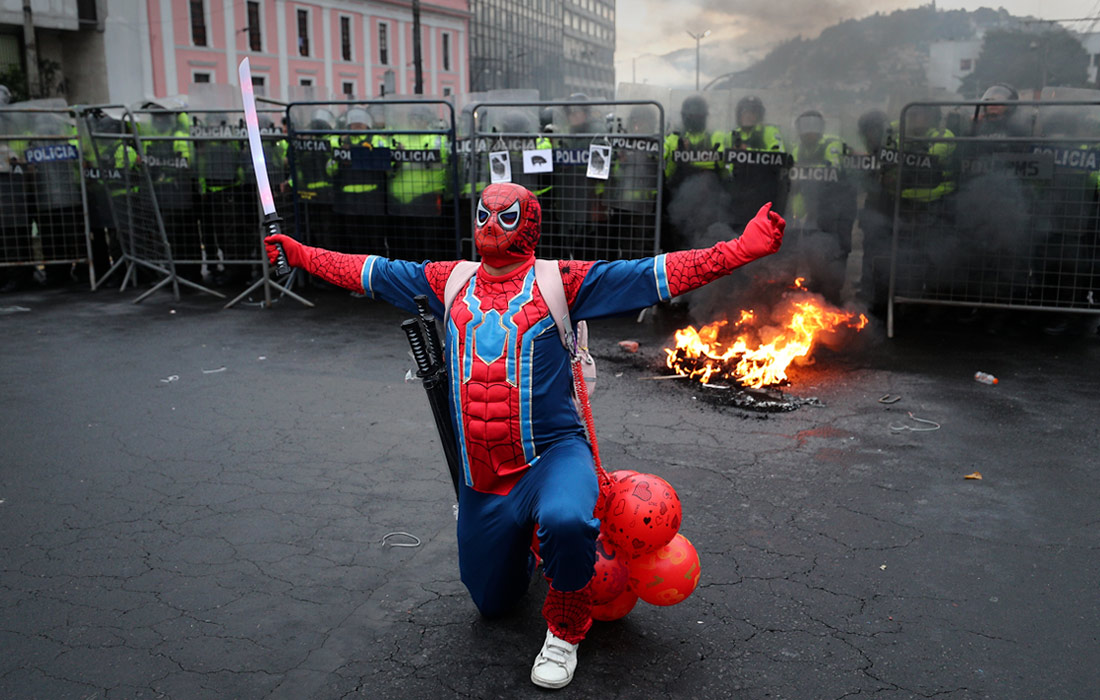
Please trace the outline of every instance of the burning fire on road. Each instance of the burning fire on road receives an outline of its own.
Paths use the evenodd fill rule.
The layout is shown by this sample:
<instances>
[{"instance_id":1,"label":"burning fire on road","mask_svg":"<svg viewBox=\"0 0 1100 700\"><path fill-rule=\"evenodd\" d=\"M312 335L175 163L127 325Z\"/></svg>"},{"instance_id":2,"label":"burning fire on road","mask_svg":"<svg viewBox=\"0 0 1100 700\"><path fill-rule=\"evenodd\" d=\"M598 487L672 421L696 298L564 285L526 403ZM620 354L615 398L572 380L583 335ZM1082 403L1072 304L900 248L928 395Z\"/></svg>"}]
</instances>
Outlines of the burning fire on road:
<instances>
[{"instance_id":1,"label":"burning fire on road","mask_svg":"<svg viewBox=\"0 0 1100 700\"><path fill-rule=\"evenodd\" d=\"M782 295L780 302L765 315L749 310L741 310L737 319L712 322L698 330L693 325L675 331L675 347L666 348L666 366L678 375L694 379L707 387L723 382L734 382L744 388L758 389L788 384L787 370L793 363L810 361L816 343L850 329L858 333L870 323L865 315L831 307L803 286L804 278L796 278L793 285Z\"/></svg>"}]
</instances>

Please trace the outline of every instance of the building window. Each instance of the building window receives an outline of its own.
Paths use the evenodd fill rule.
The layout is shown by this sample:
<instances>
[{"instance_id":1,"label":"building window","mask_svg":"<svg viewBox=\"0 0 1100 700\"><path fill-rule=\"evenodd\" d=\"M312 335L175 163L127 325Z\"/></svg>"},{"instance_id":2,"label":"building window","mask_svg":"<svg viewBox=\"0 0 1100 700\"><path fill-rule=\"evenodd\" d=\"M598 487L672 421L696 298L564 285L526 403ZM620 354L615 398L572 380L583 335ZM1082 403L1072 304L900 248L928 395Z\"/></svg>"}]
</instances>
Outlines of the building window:
<instances>
[{"instance_id":1,"label":"building window","mask_svg":"<svg viewBox=\"0 0 1100 700\"><path fill-rule=\"evenodd\" d=\"M960 71L968 72L972 70L972 59L960 59Z\"/></svg>"},{"instance_id":2,"label":"building window","mask_svg":"<svg viewBox=\"0 0 1100 700\"><path fill-rule=\"evenodd\" d=\"M211 76L209 72L195 72L193 75L193 83L200 84L207 84L211 82Z\"/></svg>"},{"instance_id":3,"label":"building window","mask_svg":"<svg viewBox=\"0 0 1100 700\"><path fill-rule=\"evenodd\" d=\"M453 93L452 88L449 86L444 86L443 89L443 96L446 97L451 96Z\"/></svg>"},{"instance_id":4,"label":"building window","mask_svg":"<svg viewBox=\"0 0 1100 700\"><path fill-rule=\"evenodd\" d=\"M349 98L349 99L354 97L354 83L349 81L343 81L342 84L342 94Z\"/></svg>"},{"instance_id":5,"label":"building window","mask_svg":"<svg viewBox=\"0 0 1100 700\"><path fill-rule=\"evenodd\" d=\"M309 28L309 10L297 9L298 44L299 56L310 56Z\"/></svg>"},{"instance_id":6,"label":"building window","mask_svg":"<svg viewBox=\"0 0 1100 700\"><path fill-rule=\"evenodd\" d=\"M260 17L260 2L250 1L247 4L247 29L249 45L250 50L256 52L262 51L262 40L261 29L262 25Z\"/></svg>"},{"instance_id":7,"label":"building window","mask_svg":"<svg viewBox=\"0 0 1100 700\"><path fill-rule=\"evenodd\" d=\"M254 93L255 95L264 96L266 95L266 81L264 76L259 76L253 75L251 79Z\"/></svg>"},{"instance_id":8,"label":"building window","mask_svg":"<svg viewBox=\"0 0 1100 700\"><path fill-rule=\"evenodd\" d=\"M204 8L204 4L202 0L189 0L192 41L194 46L207 46L207 38Z\"/></svg>"},{"instance_id":9,"label":"building window","mask_svg":"<svg viewBox=\"0 0 1100 700\"><path fill-rule=\"evenodd\" d=\"M378 28L379 64L383 65L388 65L388 40L387 36L388 32L388 25L384 23L379 23Z\"/></svg>"},{"instance_id":10,"label":"building window","mask_svg":"<svg viewBox=\"0 0 1100 700\"><path fill-rule=\"evenodd\" d=\"M342 58L346 61L352 61L352 49L351 26L351 21L349 17L340 17L340 24L341 46Z\"/></svg>"},{"instance_id":11,"label":"building window","mask_svg":"<svg viewBox=\"0 0 1100 700\"><path fill-rule=\"evenodd\" d=\"M442 66L444 71L451 71L451 66L450 33L442 33Z\"/></svg>"},{"instance_id":12,"label":"building window","mask_svg":"<svg viewBox=\"0 0 1100 700\"><path fill-rule=\"evenodd\" d=\"M299 85L308 87L313 85L313 78L299 78Z\"/></svg>"}]
</instances>

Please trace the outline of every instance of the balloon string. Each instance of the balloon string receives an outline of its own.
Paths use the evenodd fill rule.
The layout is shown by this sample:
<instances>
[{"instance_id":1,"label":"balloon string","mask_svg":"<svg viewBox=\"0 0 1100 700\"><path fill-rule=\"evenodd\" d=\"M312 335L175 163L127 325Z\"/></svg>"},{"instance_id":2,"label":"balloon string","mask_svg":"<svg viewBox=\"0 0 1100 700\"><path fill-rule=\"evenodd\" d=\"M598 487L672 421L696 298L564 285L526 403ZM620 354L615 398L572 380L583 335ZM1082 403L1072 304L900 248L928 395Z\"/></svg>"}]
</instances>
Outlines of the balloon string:
<instances>
[{"instance_id":1,"label":"balloon string","mask_svg":"<svg viewBox=\"0 0 1100 700\"><path fill-rule=\"evenodd\" d=\"M611 479L602 467L594 425L594 421L586 384L583 377L581 362L577 360L572 362L574 388L580 403L593 455L597 475L602 487L610 487Z\"/></svg>"}]
</instances>

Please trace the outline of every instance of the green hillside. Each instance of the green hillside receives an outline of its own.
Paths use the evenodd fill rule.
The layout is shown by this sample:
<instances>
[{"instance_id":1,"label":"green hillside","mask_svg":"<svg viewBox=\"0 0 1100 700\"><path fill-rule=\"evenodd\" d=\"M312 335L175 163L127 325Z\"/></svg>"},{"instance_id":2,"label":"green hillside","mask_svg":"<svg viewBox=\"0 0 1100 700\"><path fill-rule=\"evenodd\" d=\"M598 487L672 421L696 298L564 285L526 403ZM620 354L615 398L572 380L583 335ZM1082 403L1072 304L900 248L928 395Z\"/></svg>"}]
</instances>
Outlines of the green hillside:
<instances>
[{"instance_id":1,"label":"green hillside","mask_svg":"<svg viewBox=\"0 0 1100 700\"><path fill-rule=\"evenodd\" d=\"M880 102L894 95L914 93L926 89L925 69L930 45L935 42L953 40L971 40L990 30L1017 30L1027 26L1004 10L979 9L971 12L962 10L938 11L932 5L841 22L826 29L814 39L795 38L780 44L763 59L747 69L715 81L711 88L781 89L794 92L810 102L825 103L854 100Z\"/></svg>"}]
</instances>

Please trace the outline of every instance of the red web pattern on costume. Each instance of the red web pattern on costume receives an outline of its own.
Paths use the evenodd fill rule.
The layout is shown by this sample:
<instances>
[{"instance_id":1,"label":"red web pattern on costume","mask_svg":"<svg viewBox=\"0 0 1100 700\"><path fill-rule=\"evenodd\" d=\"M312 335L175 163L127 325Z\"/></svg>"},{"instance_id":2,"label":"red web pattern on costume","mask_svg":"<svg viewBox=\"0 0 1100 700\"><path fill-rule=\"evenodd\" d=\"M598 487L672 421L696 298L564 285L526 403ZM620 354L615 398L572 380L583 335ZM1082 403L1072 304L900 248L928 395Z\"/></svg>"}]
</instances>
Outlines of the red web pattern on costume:
<instances>
[{"instance_id":1,"label":"red web pattern on costume","mask_svg":"<svg viewBox=\"0 0 1100 700\"><path fill-rule=\"evenodd\" d=\"M724 241L710 248L671 252L666 255L666 271L670 295L675 296L705 285L729 273L738 266L730 244Z\"/></svg>"},{"instance_id":2,"label":"red web pattern on costume","mask_svg":"<svg viewBox=\"0 0 1100 700\"><path fill-rule=\"evenodd\" d=\"M448 278L460 261L446 261L444 262L430 262L425 267L425 275L430 287L437 297L442 301L444 300L445 291Z\"/></svg>"},{"instance_id":3,"label":"red web pattern on costume","mask_svg":"<svg viewBox=\"0 0 1100 700\"><path fill-rule=\"evenodd\" d=\"M542 611L550 630L555 636L571 644L577 644L581 642L592 625L591 602L588 586L573 592L559 591L550 586Z\"/></svg>"},{"instance_id":4,"label":"red web pattern on costume","mask_svg":"<svg viewBox=\"0 0 1100 700\"><path fill-rule=\"evenodd\" d=\"M517 356L523 334L549 312L536 286L531 298L512 318L516 328L516 334L500 356L487 364L474 350L469 368L469 378L461 384L460 394L468 460L476 489L483 492L507 494L526 468L520 419L520 388L527 379L521 375L523 368L522 363L515 361L515 385L508 382L508 358ZM520 274L503 281L486 281L475 275L475 293L483 313L495 309L503 317L508 311L509 302L521 292L526 274ZM465 357L467 344L476 342L474 329L470 327L474 315L464 302L464 294L460 294L452 307L452 317L460 333L458 352Z\"/></svg>"},{"instance_id":5,"label":"red web pattern on costume","mask_svg":"<svg viewBox=\"0 0 1100 700\"><path fill-rule=\"evenodd\" d=\"M594 262L586 261L560 260L558 263L562 278L563 285L567 302L571 306L575 301L580 288L588 272L592 266Z\"/></svg>"},{"instance_id":6,"label":"red web pattern on costume","mask_svg":"<svg viewBox=\"0 0 1100 700\"><path fill-rule=\"evenodd\" d=\"M362 277L363 266L368 256L362 255L340 253L317 248L305 247L306 252L309 256L305 268L309 273L331 283L346 289L360 293L364 292Z\"/></svg>"}]
</instances>

